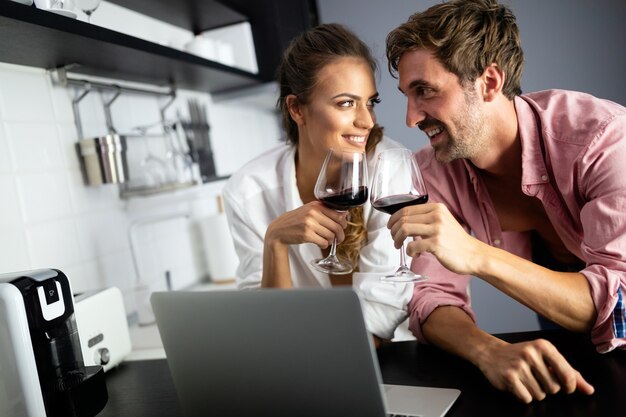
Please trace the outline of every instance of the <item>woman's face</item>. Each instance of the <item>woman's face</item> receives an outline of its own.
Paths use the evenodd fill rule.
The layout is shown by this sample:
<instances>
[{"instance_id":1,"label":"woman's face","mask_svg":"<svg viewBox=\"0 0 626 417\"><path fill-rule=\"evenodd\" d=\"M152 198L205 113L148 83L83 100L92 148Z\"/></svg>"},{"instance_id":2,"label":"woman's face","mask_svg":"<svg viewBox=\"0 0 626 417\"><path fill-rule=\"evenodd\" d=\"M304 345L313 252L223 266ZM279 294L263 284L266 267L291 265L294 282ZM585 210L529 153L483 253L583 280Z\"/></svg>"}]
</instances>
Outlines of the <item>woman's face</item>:
<instances>
[{"instance_id":1,"label":"woman's face","mask_svg":"<svg viewBox=\"0 0 626 417\"><path fill-rule=\"evenodd\" d=\"M379 102L373 74L367 62L360 58L340 58L322 68L317 77L317 83L311 93L307 103L299 105L296 113L292 112L292 116L298 125L299 138L298 147L301 155L315 156L316 160L323 160L329 148L345 148L349 150L365 151L365 147L370 131L375 124L374 105Z\"/></svg>"}]
</instances>

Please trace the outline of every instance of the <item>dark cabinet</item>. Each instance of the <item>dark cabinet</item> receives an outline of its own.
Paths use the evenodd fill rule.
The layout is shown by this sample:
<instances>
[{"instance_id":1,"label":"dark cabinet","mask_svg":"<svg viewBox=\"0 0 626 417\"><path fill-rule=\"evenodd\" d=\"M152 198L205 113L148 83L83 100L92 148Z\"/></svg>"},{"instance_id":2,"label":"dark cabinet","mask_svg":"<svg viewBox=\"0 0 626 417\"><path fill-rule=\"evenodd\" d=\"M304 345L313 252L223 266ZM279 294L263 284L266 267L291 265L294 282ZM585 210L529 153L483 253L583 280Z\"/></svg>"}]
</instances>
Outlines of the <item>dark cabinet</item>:
<instances>
[{"instance_id":1,"label":"dark cabinet","mask_svg":"<svg viewBox=\"0 0 626 417\"><path fill-rule=\"evenodd\" d=\"M198 33L210 29L248 20L251 24L260 71L257 75L172 48L134 37L7 0L0 0L0 62L47 68L53 68L72 65L72 72L161 85L173 84L177 87L208 92L221 92L254 85L272 79L282 51L293 35L317 22L314 0L224 0L220 3L212 0L110 0L118 5Z\"/></svg>"}]
</instances>

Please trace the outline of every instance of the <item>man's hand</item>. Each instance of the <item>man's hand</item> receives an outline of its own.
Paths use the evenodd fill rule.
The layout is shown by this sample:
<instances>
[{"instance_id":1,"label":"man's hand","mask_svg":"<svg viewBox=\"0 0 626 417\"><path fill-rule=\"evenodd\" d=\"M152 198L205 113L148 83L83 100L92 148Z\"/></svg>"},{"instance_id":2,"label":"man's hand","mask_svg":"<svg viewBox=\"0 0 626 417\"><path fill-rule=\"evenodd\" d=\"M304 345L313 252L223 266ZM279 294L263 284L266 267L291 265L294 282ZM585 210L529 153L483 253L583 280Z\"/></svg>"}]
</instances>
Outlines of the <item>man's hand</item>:
<instances>
[{"instance_id":1,"label":"man's hand","mask_svg":"<svg viewBox=\"0 0 626 417\"><path fill-rule=\"evenodd\" d=\"M474 264L479 263L481 251L486 245L469 235L453 216L445 205L438 203L429 203L404 208L392 215L387 226L390 230L395 243L395 247L400 248L406 237L417 237L414 241L408 243L406 251L409 256L415 257L424 252L429 252L436 256L440 263L449 270L462 275L472 275L477 268Z\"/></svg>"},{"instance_id":2,"label":"man's hand","mask_svg":"<svg viewBox=\"0 0 626 417\"><path fill-rule=\"evenodd\" d=\"M543 400L548 394L555 394L560 391L570 394L577 390L585 394L590 395L594 393L594 387L587 382L578 371L572 367L550 342L542 339L514 344L499 344L486 349L477 365L492 384L498 389L512 392L518 398L525 403L529 403L534 400Z\"/></svg>"}]
</instances>

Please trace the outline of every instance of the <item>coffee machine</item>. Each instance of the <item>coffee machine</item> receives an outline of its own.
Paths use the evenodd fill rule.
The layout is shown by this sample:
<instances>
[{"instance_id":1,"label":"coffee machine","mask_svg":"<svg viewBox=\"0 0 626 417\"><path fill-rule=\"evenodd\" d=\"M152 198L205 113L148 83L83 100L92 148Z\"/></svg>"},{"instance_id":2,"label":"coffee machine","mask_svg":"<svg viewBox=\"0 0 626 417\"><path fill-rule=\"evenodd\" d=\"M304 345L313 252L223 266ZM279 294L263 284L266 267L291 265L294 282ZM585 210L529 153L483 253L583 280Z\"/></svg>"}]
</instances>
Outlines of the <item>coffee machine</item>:
<instances>
[{"instance_id":1,"label":"coffee machine","mask_svg":"<svg viewBox=\"0 0 626 417\"><path fill-rule=\"evenodd\" d=\"M69 280L62 271L54 269L38 270L5 274L0 274L0 416L23 417L91 417L97 415L104 407L108 398L102 366L84 366L83 357L74 312L74 302Z\"/></svg>"}]
</instances>

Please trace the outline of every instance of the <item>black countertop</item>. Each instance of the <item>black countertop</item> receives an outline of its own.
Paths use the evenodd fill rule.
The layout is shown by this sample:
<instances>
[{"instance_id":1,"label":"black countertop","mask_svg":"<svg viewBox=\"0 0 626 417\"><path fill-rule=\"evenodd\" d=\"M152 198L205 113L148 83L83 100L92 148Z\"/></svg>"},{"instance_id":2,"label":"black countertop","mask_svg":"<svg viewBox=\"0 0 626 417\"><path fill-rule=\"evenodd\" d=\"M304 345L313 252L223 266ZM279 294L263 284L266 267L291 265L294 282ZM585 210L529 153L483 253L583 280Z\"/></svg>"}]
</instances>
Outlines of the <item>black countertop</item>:
<instances>
[{"instance_id":1,"label":"black countertop","mask_svg":"<svg viewBox=\"0 0 626 417\"><path fill-rule=\"evenodd\" d=\"M463 392L446 416L453 417L490 417L540 416L623 417L626 406L626 351L617 351L607 354L598 354L585 336L559 331L544 331L497 335L503 339L511 342L535 339L541 337L551 341L597 390L592 397L576 393L571 395L559 394L547 398L543 401L525 405L506 392L499 391L492 387L479 370L466 361L446 353L435 347L411 342L391 343L380 348L377 353L384 382L391 384L458 388ZM166 360L161 360L126 362L107 374L108 402L100 417L177 417L182 416Z\"/></svg>"}]
</instances>

